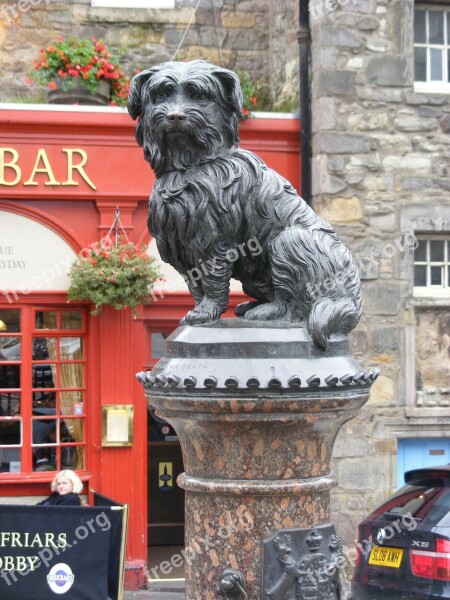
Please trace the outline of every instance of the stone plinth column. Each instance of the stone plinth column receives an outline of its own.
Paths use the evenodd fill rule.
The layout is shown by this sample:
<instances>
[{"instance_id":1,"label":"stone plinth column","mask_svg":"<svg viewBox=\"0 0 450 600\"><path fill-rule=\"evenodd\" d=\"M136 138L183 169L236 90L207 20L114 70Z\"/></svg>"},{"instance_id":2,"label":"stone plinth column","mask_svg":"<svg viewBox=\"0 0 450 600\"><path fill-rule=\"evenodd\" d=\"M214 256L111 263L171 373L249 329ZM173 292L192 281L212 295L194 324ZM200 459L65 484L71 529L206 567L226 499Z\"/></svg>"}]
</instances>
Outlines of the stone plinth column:
<instances>
[{"instance_id":1,"label":"stone plinth column","mask_svg":"<svg viewBox=\"0 0 450 600\"><path fill-rule=\"evenodd\" d=\"M355 415L369 397L369 388L378 374L374 371L364 372L348 353L348 340L343 336L330 342L326 352L316 348L304 328L293 326L259 325L233 319L196 327L182 326L167 339L165 355L151 372L137 374L145 386L148 404L175 428L181 442L185 471L177 481L186 491L186 600L211 600L215 598L238 598L253 600L285 598L332 598L330 586L336 585L332 578L323 584L306 581L307 565L322 565L333 560L333 531L330 521L330 490L337 484L330 467L334 440L341 426Z\"/></svg>"}]
</instances>

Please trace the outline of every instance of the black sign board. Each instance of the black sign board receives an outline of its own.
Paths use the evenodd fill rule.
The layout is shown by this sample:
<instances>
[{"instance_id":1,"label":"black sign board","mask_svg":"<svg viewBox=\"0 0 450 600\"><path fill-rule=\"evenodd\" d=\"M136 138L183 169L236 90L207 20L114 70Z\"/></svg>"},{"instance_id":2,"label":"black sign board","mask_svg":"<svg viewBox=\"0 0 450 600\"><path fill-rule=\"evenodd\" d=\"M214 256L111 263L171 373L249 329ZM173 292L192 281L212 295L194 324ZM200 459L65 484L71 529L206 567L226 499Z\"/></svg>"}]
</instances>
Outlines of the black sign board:
<instances>
[{"instance_id":1,"label":"black sign board","mask_svg":"<svg viewBox=\"0 0 450 600\"><path fill-rule=\"evenodd\" d=\"M0 507L0 598L11 600L48 600L60 598L66 600L120 600L123 588L118 581L119 573L123 572L116 553L110 559L112 543L121 547L122 520L126 514L126 509L108 506L84 507L60 506L19 506L5 505Z\"/></svg>"}]
</instances>

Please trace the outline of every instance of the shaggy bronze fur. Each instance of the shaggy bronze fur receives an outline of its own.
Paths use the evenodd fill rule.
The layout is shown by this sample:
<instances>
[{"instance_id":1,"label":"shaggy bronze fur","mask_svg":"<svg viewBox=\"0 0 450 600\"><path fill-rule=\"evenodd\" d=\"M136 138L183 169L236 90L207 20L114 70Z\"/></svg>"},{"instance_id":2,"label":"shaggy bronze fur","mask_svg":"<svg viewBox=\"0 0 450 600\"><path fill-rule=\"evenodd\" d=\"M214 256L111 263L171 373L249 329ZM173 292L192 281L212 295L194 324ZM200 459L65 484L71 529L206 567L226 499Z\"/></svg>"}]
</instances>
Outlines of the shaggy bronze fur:
<instances>
[{"instance_id":1,"label":"shaggy bronze fur","mask_svg":"<svg viewBox=\"0 0 450 600\"><path fill-rule=\"evenodd\" d=\"M162 259L172 265L184 278L195 301L195 308L186 314L181 323L194 325L217 320L227 307L230 277L242 281L244 292L257 300L237 306L236 314L246 319L259 321L276 320L287 323L305 320L309 332L317 347L326 348L330 337L349 332L357 324L361 313L360 280L351 255L338 238L330 225L319 218L285 179L269 168L255 155L239 148L239 122L241 118L242 94L238 78L233 72L204 61L168 62L142 72L133 78L127 107L133 119L139 118L136 128L136 137L156 175L156 182L150 198L148 227L155 239Z\"/></svg>"}]
</instances>

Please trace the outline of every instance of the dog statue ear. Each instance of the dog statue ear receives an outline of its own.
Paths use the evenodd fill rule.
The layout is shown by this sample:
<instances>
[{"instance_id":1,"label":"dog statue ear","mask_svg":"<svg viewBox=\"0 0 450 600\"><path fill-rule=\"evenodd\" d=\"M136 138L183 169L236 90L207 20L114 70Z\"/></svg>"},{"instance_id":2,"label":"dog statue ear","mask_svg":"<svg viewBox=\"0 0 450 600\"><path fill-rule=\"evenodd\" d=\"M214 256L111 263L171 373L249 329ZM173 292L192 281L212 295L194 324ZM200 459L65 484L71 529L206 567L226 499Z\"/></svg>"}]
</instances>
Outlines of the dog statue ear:
<instances>
[{"instance_id":1,"label":"dog statue ear","mask_svg":"<svg viewBox=\"0 0 450 600\"><path fill-rule=\"evenodd\" d=\"M213 74L221 83L225 93L232 107L234 112L239 120L243 118L242 108L243 104L243 94L238 76L233 72L224 68L218 67L213 70Z\"/></svg>"},{"instance_id":2,"label":"dog statue ear","mask_svg":"<svg viewBox=\"0 0 450 600\"><path fill-rule=\"evenodd\" d=\"M136 120L141 113L141 93L143 85L159 70L159 67L154 67L143 71L134 76L131 82L127 103L127 108L129 113L133 120Z\"/></svg>"}]
</instances>

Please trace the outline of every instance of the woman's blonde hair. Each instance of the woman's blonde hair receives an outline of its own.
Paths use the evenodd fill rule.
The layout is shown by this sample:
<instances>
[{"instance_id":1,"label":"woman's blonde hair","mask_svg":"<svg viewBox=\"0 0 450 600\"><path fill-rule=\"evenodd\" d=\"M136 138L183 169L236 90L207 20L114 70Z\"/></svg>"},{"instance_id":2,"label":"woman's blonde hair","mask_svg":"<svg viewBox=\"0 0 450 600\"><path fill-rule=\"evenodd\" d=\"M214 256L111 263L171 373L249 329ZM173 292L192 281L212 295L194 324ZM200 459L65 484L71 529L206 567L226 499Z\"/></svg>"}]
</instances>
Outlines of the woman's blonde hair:
<instances>
[{"instance_id":1,"label":"woman's blonde hair","mask_svg":"<svg viewBox=\"0 0 450 600\"><path fill-rule=\"evenodd\" d=\"M72 488L73 493L80 494L83 488L83 484L81 480L75 472L69 469L65 469L57 473L54 478L51 484L51 492L57 492L56 484L57 486L57 481L60 477L64 477L72 483L73 489Z\"/></svg>"}]
</instances>

